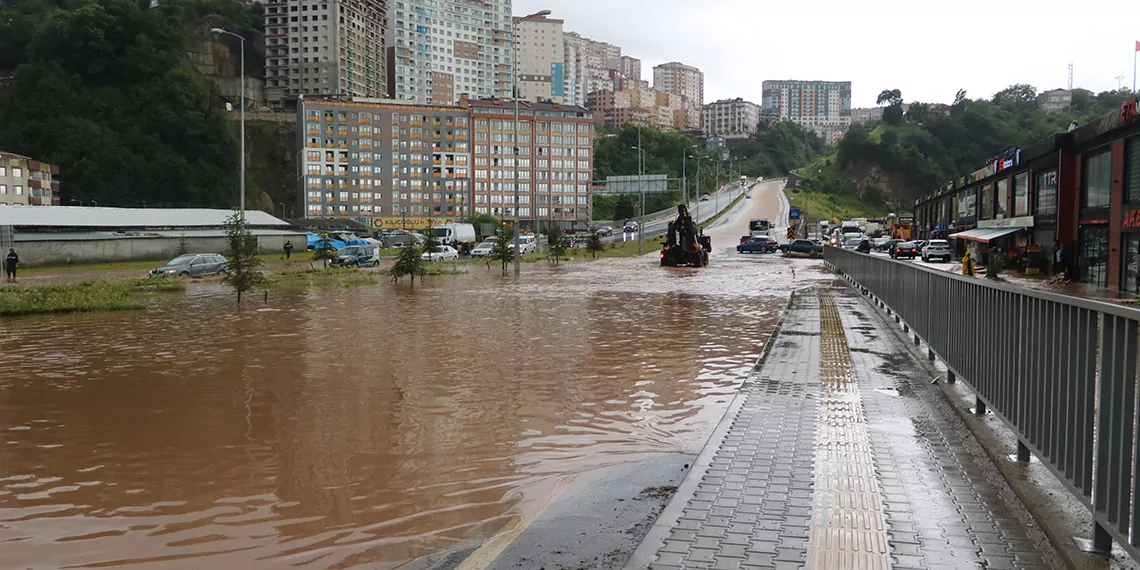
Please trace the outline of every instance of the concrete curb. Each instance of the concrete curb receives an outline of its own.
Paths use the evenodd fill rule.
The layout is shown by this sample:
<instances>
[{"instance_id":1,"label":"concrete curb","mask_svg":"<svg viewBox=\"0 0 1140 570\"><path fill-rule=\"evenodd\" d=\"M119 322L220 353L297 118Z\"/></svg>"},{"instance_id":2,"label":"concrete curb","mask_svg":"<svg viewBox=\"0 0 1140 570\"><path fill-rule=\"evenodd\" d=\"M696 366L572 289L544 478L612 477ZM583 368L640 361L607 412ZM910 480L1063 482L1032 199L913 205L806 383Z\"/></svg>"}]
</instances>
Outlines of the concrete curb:
<instances>
[{"instance_id":1,"label":"concrete curb","mask_svg":"<svg viewBox=\"0 0 1140 570\"><path fill-rule=\"evenodd\" d=\"M1125 565L1114 565L1112 560L1081 551L1074 542L1073 537L1087 537L1092 526L1092 516L1082 504L1065 489L1047 469L1040 467L1048 480L1042 481L1039 473L1033 476L1026 473L1028 464L1018 463L1009 459L1017 444L1017 436L1001 421L989 422L986 417L975 415L970 408L973 391L962 383L950 385L943 381L938 383L939 393L962 421L1015 495L1053 546L1069 570L1087 570L1117 568L1135 568L1130 561L1114 560ZM927 343L911 329L903 319L899 325L906 325L909 330L905 332L898 326L887 326L921 367L932 375L944 380L945 373L929 360L927 353L914 345L912 335ZM831 264L826 264L863 298L864 303L877 310L889 323L889 316L898 316L897 312L884 303L887 308L880 308L878 303L882 301L856 283Z\"/></svg>"},{"instance_id":2,"label":"concrete curb","mask_svg":"<svg viewBox=\"0 0 1140 570\"><path fill-rule=\"evenodd\" d=\"M743 406L754 378L767 360L775 341L783 327L797 294L810 289L806 288L797 291L793 291L772 333L765 342L760 354L749 375L735 395L713 432L707 440L681 484L624 566L624 570L644 570L656 559L658 551L662 548L671 531L676 525L688 502L692 499L712 460Z\"/></svg>"}]
</instances>

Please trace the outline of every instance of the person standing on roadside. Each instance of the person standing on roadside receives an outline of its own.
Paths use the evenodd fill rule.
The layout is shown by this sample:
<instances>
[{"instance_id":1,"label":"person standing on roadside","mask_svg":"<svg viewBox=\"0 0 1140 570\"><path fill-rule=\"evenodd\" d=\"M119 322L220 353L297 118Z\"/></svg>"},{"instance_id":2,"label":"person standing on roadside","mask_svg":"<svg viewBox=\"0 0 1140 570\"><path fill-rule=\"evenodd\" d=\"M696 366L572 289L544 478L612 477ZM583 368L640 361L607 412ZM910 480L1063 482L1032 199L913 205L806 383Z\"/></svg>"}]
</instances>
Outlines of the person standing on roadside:
<instances>
[{"instance_id":1,"label":"person standing on roadside","mask_svg":"<svg viewBox=\"0 0 1140 570\"><path fill-rule=\"evenodd\" d=\"M5 268L7 280L9 282L17 282L16 273L19 266L19 257L13 248L10 248L5 260Z\"/></svg>"},{"instance_id":2,"label":"person standing on roadside","mask_svg":"<svg viewBox=\"0 0 1140 570\"><path fill-rule=\"evenodd\" d=\"M284 245L284 256L287 261L291 258L291 253L293 249L293 244L292 246L291 240L287 240Z\"/></svg>"}]
</instances>

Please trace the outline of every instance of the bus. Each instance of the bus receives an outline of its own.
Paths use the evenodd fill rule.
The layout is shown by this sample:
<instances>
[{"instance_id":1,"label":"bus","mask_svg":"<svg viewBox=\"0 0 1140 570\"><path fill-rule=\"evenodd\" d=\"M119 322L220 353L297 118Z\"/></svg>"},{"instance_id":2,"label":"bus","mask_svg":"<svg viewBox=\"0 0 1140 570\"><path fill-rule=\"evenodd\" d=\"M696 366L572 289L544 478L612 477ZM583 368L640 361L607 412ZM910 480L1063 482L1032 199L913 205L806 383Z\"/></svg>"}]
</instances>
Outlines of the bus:
<instances>
[{"instance_id":1,"label":"bus","mask_svg":"<svg viewBox=\"0 0 1140 570\"><path fill-rule=\"evenodd\" d=\"M754 236L767 236L772 226L769 220L761 218L755 218L750 220L749 225L750 233Z\"/></svg>"}]
</instances>

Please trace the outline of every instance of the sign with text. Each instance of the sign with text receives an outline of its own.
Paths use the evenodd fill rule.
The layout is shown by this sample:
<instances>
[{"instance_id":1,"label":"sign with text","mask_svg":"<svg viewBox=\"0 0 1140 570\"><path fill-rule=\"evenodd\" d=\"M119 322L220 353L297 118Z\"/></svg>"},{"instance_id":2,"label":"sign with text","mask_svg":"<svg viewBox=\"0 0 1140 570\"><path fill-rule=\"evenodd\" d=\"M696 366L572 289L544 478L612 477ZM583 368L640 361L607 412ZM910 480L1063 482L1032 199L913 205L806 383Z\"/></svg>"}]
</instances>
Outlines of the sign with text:
<instances>
[{"instance_id":1,"label":"sign with text","mask_svg":"<svg viewBox=\"0 0 1140 570\"><path fill-rule=\"evenodd\" d=\"M425 229L442 224L456 223L454 219L445 218L379 217L374 217L372 220L372 229Z\"/></svg>"},{"instance_id":2,"label":"sign with text","mask_svg":"<svg viewBox=\"0 0 1140 570\"><path fill-rule=\"evenodd\" d=\"M1129 228L1140 228L1140 209L1137 209L1124 212L1122 226Z\"/></svg>"},{"instance_id":3,"label":"sign with text","mask_svg":"<svg viewBox=\"0 0 1140 570\"><path fill-rule=\"evenodd\" d=\"M1000 219L982 220L977 223L977 228L1029 228L1034 226L1034 216L1024 216L1022 217L1006 218Z\"/></svg>"},{"instance_id":4,"label":"sign with text","mask_svg":"<svg viewBox=\"0 0 1140 570\"><path fill-rule=\"evenodd\" d=\"M1140 114L1140 99L1134 97L1122 103L1120 113L1120 121L1125 122L1137 118Z\"/></svg>"}]
</instances>

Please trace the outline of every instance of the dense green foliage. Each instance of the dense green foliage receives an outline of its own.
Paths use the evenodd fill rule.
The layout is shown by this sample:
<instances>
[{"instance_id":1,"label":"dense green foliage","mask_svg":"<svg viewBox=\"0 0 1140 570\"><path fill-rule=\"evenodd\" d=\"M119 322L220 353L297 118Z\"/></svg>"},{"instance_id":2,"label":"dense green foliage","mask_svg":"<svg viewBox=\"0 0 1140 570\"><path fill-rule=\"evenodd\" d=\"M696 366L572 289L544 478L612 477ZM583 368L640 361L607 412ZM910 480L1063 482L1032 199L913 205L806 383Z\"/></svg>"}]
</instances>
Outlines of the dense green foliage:
<instances>
[{"instance_id":1,"label":"dense green foliage","mask_svg":"<svg viewBox=\"0 0 1140 570\"><path fill-rule=\"evenodd\" d=\"M796 169L809 163L826 148L825 142L814 133L791 121L781 121L774 124L761 123L754 138L730 145L733 157L742 159L739 171L753 178L760 176L767 178L784 176Z\"/></svg>"},{"instance_id":2,"label":"dense green foliage","mask_svg":"<svg viewBox=\"0 0 1140 570\"><path fill-rule=\"evenodd\" d=\"M911 103L904 115L902 94L895 90L882 91L878 101L886 106L882 122L869 125L853 125L831 154L819 158L800 173L807 177L804 188L830 194L855 195L870 203L888 202L902 207L916 197L980 168L991 158L1013 148L1023 148L1067 129L1074 120L1080 125L1115 110L1130 94L1125 91L1104 92L1096 95L1078 89L1074 94L1071 110L1066 112L1046 112L1038 109L1036 88L1019 83L998 92L990 99L969 100L964 91L959 91L954 103L941 109L927 103Z\"/></svg>"},{"instance_id":3,"label":"dense green foliage","mask_svg":"<svg viewBox=\"0 0 1140 570\"><path fill-rule=\"evenodd\" d=\"M260 27L259 4L244 5L226 0L170 0L153 7L136 0L14 0L4 9L0 24L0 77L11 76L0 87L0 148L60 165L64 203L76 200L110 206L233 206L237 199L238 140L209 81L192 66L187 56L190 39L216 25L241 32Z\"/></svg>"}]
</instances>

